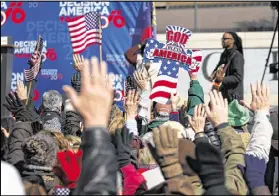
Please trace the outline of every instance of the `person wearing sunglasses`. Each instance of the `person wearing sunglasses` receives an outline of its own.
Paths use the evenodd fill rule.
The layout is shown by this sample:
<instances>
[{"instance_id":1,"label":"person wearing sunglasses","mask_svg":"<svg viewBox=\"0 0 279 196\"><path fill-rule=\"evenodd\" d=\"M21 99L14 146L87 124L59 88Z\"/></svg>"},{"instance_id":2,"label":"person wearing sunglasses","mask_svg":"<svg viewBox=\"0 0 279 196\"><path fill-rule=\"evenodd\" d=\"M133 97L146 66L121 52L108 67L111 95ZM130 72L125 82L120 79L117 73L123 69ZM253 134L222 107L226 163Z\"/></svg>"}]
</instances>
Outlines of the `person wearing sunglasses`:
<instances>
[{"instance_id":1,"label":"person wearing sunglasses","mask_svg":"<svg viewBox=\"0 0 279 196\"><path fill-rule=\"evenodd\" d=\"M210 81L214 81L213 84L213 89L216 89L222 92L223 97L228 99L229 102L233 101L234 97L239 97L240 101L244 99L244 89L243 85L244 73L244 59L243 54L242 39L234 32L224 32L222 39L221 37L222 47L225 49L221 55L219 62L209 78Z\"/></svg>"}]
</instances>

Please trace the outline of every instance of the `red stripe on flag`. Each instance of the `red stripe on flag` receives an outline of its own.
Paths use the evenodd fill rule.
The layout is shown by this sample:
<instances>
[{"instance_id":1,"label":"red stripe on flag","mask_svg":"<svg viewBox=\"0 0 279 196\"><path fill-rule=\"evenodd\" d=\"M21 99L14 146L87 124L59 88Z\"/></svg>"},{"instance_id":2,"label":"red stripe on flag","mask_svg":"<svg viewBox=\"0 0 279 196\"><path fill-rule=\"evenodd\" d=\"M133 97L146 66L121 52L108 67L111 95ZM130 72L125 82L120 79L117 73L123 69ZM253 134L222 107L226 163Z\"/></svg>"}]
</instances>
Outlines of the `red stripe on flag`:
<instances>
[{"instance_id":1,"label":"red stripe on flag","mask_svg":"<svg viewBox=\"0 0 279 196\"><path fill-rule=\"evenodd\" d=\"M154 85L153 84L153 89L156 87L160 86L164 86L170 88L176 88L177 87L177 83L170 82L165 80L159 80L161 81L156 81Z\"/></svg>"},{"instance_id":2,"label":"red stripe on flag","mask_svg":"<svg viewBox=\"0 0 279 196\"><path fill-rule=\"evenodd\" d=\"M152 94L151 94L149 98L152 99L156 98L157 97L163 97L169 99L170 97L170 93L168 92L162 91L158 91L156 92Z\"/></svg>"}]
</instances>

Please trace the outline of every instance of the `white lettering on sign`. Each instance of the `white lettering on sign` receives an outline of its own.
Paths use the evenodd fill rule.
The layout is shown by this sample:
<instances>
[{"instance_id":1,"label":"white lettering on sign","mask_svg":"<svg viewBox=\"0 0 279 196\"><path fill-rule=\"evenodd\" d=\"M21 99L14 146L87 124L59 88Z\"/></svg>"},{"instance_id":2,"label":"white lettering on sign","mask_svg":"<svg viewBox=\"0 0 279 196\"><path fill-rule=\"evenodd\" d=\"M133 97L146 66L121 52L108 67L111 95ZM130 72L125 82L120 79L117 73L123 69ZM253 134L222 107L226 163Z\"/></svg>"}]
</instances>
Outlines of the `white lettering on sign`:
<instances>
[{"instance_id":1,"label":"white lettering on sign","mask_svg":"<svg viewBox=\"0 0 279 196\"><path fill-rule=\"evenodd\" d=\"M108 16L109 14L108 7L110 3L111 2L60 2L59 7L60 5L61 9L59 15L60 16L80 16L90 12L98 12L102 15L104 15Z\"/></svg>"},{"instance_id":2,"label":"white lettering on sign","mask_svg":"<svg viewBox=\"0 0 279 196\"><path fill-rule=\"evenodd\" d=\"M36 45L37 41L33 40L27 40L25 41L14 41L14 44L16 48L14 52L14 54L29 54L34 52ZM46 53L47 41L43 41L43 45L44 45L42 52L45 53Z\"/></svg>"}]
</instances>

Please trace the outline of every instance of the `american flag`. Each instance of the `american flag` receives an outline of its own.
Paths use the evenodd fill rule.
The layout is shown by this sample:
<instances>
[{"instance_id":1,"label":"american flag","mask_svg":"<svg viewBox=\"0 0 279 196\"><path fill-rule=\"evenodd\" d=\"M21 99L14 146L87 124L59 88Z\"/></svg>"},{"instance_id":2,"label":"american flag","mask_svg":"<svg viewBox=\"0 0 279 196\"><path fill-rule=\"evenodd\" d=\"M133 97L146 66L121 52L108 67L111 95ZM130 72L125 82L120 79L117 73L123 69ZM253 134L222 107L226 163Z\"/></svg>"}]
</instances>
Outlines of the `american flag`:
<instances>
[{"instance_id":1,"label":"american flag","mask_svg":"<svg viewBox=\"0 0 279 196\"><path fill-rule=\"evenodd\" d=\"M100 25L100 14L96 12L90 12L81 17L74 20L75 21L68 22L69 31L72 44L73 51L75 54L83 52L88 46L95 44L102 44L102 39Z\"/></svg>"},{"instance_id":2,"label":"american flag","mask_svg":"<svg viewBox=\"0 0 279 196\"><path fill-rule=\"evenodd\" d=\"M30 69L26 70L24 69L25 80L28 82L34 80L37 76L40 70L41 62L41 58L43 46L43 40L39 35L38 41L37 41L35 50L31 57L31 58L28 62L29 65L31 66Z\"/></svg>"},{"instance_id":3,"label":"american flag","mask_svg":"<svg viewBox=\"0 0 279 196\"><path fill-rule=\"evenodd\" d=\"M156 82L154 83L151 94L149 98L153 101L164 104L166 104L170 97L171 93L176 93L177 84L178 80L179 64L178 62L175 63L169 60L167 61L163 61L163 62L159 71Z\"/></svg>"},{"instance_id":4,"label":"american flag","mask_svg":"<svg viewBox=\"0 0 279 196\"><path fill-rule=\"evenodd\" d=\"M192 49L194 50L187 50L192 54L190 54L192 58L191 66L190 64L189 67L189 73L192 75L196 75L198 72L200 68L202 60L202 55L201 50L196 50Z\"/></svg>"}]
</instances>

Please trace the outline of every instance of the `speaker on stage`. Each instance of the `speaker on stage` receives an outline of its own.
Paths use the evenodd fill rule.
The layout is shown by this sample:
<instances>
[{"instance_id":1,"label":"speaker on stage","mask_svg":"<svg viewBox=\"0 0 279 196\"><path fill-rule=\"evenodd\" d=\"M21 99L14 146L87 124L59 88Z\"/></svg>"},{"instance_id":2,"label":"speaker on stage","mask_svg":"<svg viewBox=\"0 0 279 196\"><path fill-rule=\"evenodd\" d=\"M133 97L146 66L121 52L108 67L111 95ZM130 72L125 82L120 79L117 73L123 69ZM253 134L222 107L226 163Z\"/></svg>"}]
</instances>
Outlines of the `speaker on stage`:
<instances>
[{"instance_id":1,"label":"speaker on stage","mask_svg":"<svg viewBox=\"0 0 279 196\"><path fill-rule=\"evenodd\" d=\"M5 96L10 92L11 88L11 84L12 74L13 64L14 48L13 41L11 37L6 37L1 37L1 119L4 118L8 117L10 116L10 112L3 106L3 103L5 103Z\"/></svg>"}]
</instances>

